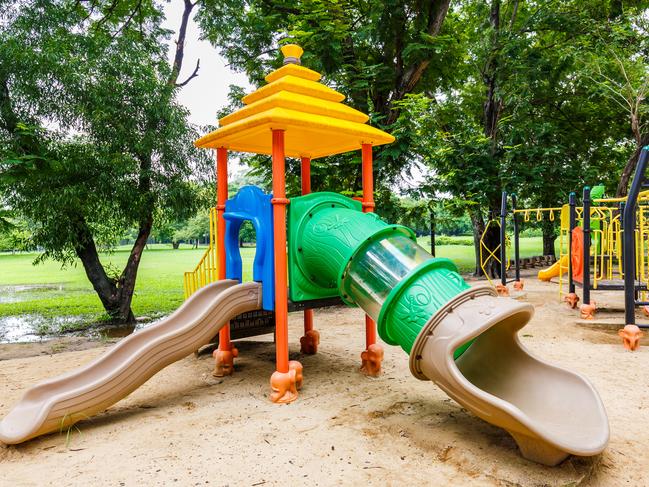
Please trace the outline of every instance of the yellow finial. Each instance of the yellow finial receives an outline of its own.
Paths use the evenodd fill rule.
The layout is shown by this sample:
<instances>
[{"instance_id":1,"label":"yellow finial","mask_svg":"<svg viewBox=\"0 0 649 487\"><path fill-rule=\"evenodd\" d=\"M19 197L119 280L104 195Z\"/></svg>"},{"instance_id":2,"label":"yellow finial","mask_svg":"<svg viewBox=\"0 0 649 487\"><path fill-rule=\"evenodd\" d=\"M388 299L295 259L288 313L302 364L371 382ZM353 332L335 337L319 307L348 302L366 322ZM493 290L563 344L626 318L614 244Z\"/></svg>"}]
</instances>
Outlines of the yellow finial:
<instances>
[{"instance_id":1,"label":"yellow finial","mask_svg":"<svg viewBox=\"0 0 649 487\"><path fill-rule=\"evenodd\" d=\"M299 45L295 44L288 44L281 47L280 49L284 56L283 64L296 64L300 65L301 63L300 58L304 51Z\"/></svg>"}]
</instances>

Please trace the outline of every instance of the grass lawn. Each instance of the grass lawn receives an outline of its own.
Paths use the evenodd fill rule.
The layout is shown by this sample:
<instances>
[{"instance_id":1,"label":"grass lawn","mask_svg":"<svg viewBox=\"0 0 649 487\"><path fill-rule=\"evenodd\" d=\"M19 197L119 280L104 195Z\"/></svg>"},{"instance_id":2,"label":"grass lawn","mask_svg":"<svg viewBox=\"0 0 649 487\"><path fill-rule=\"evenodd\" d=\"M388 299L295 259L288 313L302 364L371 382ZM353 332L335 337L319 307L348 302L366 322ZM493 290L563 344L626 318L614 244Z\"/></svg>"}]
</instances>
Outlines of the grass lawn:
<instances>
[{"instance_id":1,"label":"grass lawn","mask_svg":"<svg viewBox=\"0 0 649 487\"><path fill-rule=\"evenodd\" d=\"M436 257L443 257L451 259L459 267L460 272L465 273L473 272L475 265L474 251L473 246L461 245L438 245L436 248ZM520 239L519 243L520 247L520 257L524 258L541 255L543 250L542 237L526 237ZM418 237L418 243L427 250L430 251L430 236ZM446 237L446 238L462 240L471 239L471 237ZM555 245L555 251L558 256L559 253L559 242L557 238ZM513 249L508 249L508 253L513 257Z\"/></svg>"},{"instance_id":2,"label":"grass lawn","mask_svg":"<svg viewBox=\"0 0 649 487\"><path fill-rule=\"evenodd\" d=\"M62 316L84 316L83 320L69 327L82 327L105 318L103 308L80 263L64 269L59 263L50 261L36 266L32 265L37 253L21 254L0 254L0 317L34 315L51 319ZM136 316L157 316L169 313L178 307L183 301L183 272L193 270L206 248L193 249L186 245L175 251L167 245L152 245L143 253L132 307ZM436 247L436 256L449 258L457 264L461 272L472 272L474 265L473 247L465 245L441 245ZM118 248L114 253L100 255L103 262L121 269L128 257L128 248ZM542 246L540 238L522 238L521 243L521 257L540 255ZM250 279L255 248L243 248L242 253L244 261L244 279ZM418 242L427 250L430 245L430 237L421 237Z\"/></svg>"},{"instance_id":3,"label":"grass lawn","mask_svg":"<svg viewBox=\"0 0 649 487\"><path fill-rule=\"evenodd\" d=\"M37 266L31 265L38 254L29 253L25 254L0 254L0 317L13 315L36 314L46 317L84 315L90 322L104 318L103 307L87 278L81 263L63 269L58 262L48 261ZM139 270L133 305L135 316L154 316L171 312L183 302L183 272L193 270L205 251L205 247L194 249L189 247L173 250L167 245L151 245L143 254ZM127 249L117 249L114 253L101 255L102 262L122 268L129 255ZM254 248L243 248L244 269L250 273L251 263L254 256Z\"/></svg>"}]
</instances>

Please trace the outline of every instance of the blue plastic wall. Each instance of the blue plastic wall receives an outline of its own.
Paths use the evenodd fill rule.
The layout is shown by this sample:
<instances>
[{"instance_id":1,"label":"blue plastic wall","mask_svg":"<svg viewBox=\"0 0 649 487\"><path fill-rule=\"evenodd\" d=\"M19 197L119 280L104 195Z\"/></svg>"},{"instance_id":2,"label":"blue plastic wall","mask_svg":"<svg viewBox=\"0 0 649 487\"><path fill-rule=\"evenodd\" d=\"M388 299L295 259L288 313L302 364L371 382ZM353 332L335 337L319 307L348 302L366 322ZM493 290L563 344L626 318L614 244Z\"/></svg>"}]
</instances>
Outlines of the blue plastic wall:
<instances>
[{"instance_id":1,"label":"blue plastic wall","mask_svg":"<svg viewBox=\"0 0 649 487\"><path fill-rule=\"evenodd\" d=\"M274 269L273 220L273 213L271 201L272 195L266 194L257 186L243 186L234 197L226 201L224 216L226 223L225 241L226 259L226 278L242 281L242 261L239 246L239 233L242 223L247 220L252 221L256 234L256 251L253 266L253 280L262 283L262 299L263 309L273 311L275 304Z\"/></svg>"}]
</instances>

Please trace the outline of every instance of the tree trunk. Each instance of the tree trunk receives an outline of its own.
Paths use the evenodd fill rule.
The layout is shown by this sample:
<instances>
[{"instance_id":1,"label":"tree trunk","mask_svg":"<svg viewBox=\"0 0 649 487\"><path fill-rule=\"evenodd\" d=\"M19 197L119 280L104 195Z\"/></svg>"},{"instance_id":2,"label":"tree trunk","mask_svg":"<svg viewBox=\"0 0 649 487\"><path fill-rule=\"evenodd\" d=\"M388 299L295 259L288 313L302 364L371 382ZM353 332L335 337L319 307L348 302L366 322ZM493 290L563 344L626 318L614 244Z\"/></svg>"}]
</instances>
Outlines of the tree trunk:
<instances>
[{"instance_id":1,"label":"tree trunk","mask_svg":"<svg viewBox=\"0 0 649 487\"><path fill-rule=\"evenodd\" d=\"M649 145L649 133L645 133L642 137L634 152L628 160L623 170L616 192L616 197L622 197L627 196L629 184L631 177L634 172L641 152L644 146Z\"/></svg>"},{"instance_id":2,"label":"tree trunk","mask_svg":"<svg viewBox=\"0 0 649 487\"><path fill-rule=\"evenodd\" d=\"M475 265L474 276L477 277L484 275L481 268L480 255L480 242L483 231L484 233L485 225L482 216L478 210L474 211L470 211L470 216L472 224L473 230L474 251L475 261Z\"/></svg>"},{"instance_id":3,"label":"tree trunk","mask_svg":"<svg viewBox=\"0 0 649 487\"><path fill-rule=\"evenodd\" d=\"M543 255L547 255L556 256L555 251L555 241L557 236L555 232L555 227L554 223L548 220L544 220L542 224L543 238Z\"/></svg>"},{"instance_id":4,"label":"tree trunk","mask_svg":"<svg viewBox=\"0 0 649 487\"><path fill-rule=\"evenodd\" d=\"M179 249L180 242L174 241L172 241L172 248L175 250Z\"/></svg>"},{"instance_id":5,"label":"tree trunk","mask_svg":"<svg viewBox=\"0 0 649 487\"><path fill-rule=\"evenodd\" d=\"M122 289L118 288L116 282L107 275L100 261L96 246L85 220L80 219L77 225L77 244L74 250L82 263L87 276L107 313L115 323L131 324L135 322L135 318L130 308L130 298L128 302L128 306L124 307Z\"/></svg>"}]
</instances>

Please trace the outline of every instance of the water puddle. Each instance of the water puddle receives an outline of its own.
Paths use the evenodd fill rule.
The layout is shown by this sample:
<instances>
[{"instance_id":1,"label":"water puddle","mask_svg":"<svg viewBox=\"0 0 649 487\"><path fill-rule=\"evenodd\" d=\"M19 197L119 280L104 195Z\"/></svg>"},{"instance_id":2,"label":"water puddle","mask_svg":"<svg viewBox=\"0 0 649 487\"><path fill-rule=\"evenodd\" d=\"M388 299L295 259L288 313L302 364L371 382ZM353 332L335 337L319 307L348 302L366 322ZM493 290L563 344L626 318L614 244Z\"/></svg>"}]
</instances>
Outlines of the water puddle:
<instances>
[{"instance_id":1,"label":"water puddle","mask_svg":"<svg viewBox=\"0 0 649 487\"><path fill-rule=\"evenodd\" d=\"M32 342L41 340L42 335L38 335L32 325L32 321L29 316L12 316L0 318L0 343Z\"/></svg>"},{"instance_id":2,"label":"water puddle","mask_svg":"<svg viewBox=\"0 0 649 487\"><path fill-rule=\"evenodd\" d=\"M67 316L45 317L37 313L31 314L15 315L0 317L0 344L27 342L35 342L66 335L86 336L91 339L120 338L127 336L134 331L145 327L156 321L159 317L148 317L138 319L136 324L131 326L117 326L98 321L96 316ZM56 298L60 296L67 296L72 292L92 292L85 289L71 289L63 283L55 284L23 285L0 286L0 304L6 304L22 302L33 300Z\"/></svg>"},{"instance_id":3,"label":"water puddle","mask_svg":"<svg viewBox=\"0 0 649 487\"><path fill-rule=\"evenodd\" d=\"M146 317L138 319L135 325L127 325L117 326L94 321L87 316L64 316L48 318L35 314L0 317L0 344L23 343L36 342L64 336L84 336L94 340L107 339L117 339L125 337L136 331L147 327L159 320L159 317L153 318Z\"/></svg>"},{"instance_id":4,"label":"water puddle","mask_svg":"<svg viewBox=\"0 0 649 487\"><path fill-rule=\"evenodd\" d=\"M82 323L86 318L82 316L66 316L50 318L45 318L39 315L26 315L0 317L0 343L7 343L34 342L55 337L62 334L64 329L69 329L71 325L76 325Z\"/></svg>"}]
</instances>

